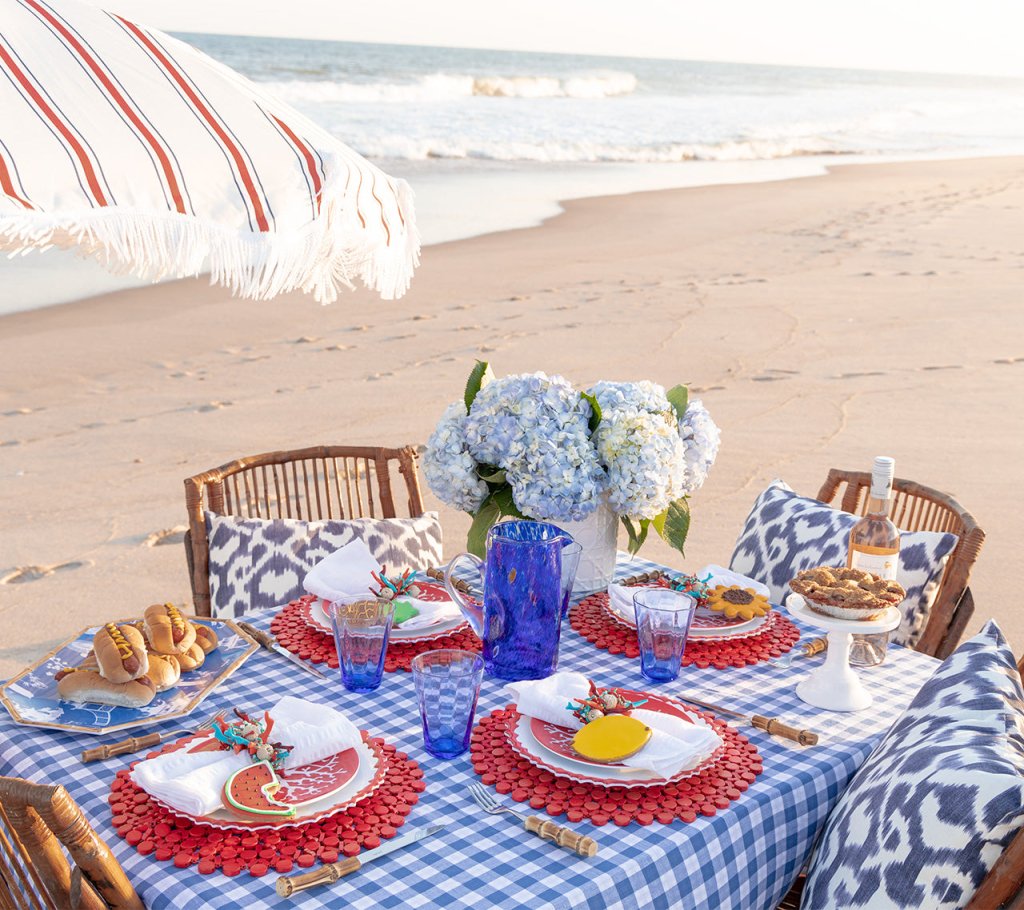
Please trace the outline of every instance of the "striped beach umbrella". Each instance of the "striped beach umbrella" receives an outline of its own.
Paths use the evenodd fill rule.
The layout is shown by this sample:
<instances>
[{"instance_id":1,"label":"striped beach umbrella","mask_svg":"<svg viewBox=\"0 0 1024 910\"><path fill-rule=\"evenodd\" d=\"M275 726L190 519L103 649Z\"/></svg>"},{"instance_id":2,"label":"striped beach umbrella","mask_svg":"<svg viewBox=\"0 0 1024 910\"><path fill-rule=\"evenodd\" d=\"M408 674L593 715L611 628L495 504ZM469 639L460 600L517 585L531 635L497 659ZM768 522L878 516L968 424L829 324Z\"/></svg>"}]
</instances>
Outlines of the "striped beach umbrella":
<instances>
[{"instance_id":1,"label":"striped beach umbrella","mask_svg":"<svg viewBox=\"0 0 1024 910\"><path fill-rule=\"evenodd\" d=\"M112 269L154 279L210 273L212 280L245 297L265 299L300 287L324 303L336 299L339 289L358 280L388 299L404 294L420 255L411 194L406 182L391 178L295 110L260 90L259 86L179 40L77 0L0 0L0 247L13 253L53 246L76 248Z\"/></svg>"}]
</instances>

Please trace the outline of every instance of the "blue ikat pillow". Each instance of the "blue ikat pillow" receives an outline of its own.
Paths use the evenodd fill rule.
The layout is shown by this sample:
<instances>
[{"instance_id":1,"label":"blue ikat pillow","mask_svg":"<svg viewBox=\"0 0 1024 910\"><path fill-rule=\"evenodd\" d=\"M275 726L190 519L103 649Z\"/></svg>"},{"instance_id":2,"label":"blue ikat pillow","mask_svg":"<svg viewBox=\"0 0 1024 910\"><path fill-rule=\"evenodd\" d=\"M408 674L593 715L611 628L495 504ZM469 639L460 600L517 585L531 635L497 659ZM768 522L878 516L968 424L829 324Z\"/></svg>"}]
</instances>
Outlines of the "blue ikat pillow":
<instances>
[{"instance_id":1,"label":"blue ikat pillow","mask_svg":"<svg viewBox=\"0 0 1024 910\"><path fill-rule=\"evenodd\" d=\"M1013 655L993 620L975 637L964 643L940 666L855 775L827 819L811 864L801 904L802 910L846 910L850 908L937 910L964 907L1024 821L1024 695Z\"/></svg>"},{"instance_id":2,"label":"blue ikat pillow","mask_svg":"<svg viewBox=\"0 0 1024 910\"><path fill-rule=\"evenodd\" d=\"M784 483L777 479L758 497L738 539L729 568L768 585L773 603L781 603L790 591L788 583L799 571L819 566L841 566L846 564L849 534L858 517L831 507L817 500L800 496ZM900 565L897 579L907 592L906 599L899 605L904 618L891 640L912 647L924 631L950 555L958 543L957 535L934 532L905 532L901 534Z\"/></svg>"}]
</instances>

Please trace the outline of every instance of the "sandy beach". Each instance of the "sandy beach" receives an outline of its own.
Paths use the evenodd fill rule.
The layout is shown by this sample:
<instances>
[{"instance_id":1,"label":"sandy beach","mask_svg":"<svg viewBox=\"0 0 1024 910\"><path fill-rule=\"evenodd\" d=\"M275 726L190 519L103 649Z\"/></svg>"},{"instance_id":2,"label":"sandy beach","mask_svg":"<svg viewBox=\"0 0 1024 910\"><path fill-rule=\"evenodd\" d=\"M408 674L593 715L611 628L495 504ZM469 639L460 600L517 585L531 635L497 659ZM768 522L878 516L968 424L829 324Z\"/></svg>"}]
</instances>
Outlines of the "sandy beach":
<instances>
[{"instance_id":1,"label":"sandy beach","mask_svg":"<svg viewBox=\"0 0 1024 910\"><path fill-rule=\"evenodd\" d=\"M733 542L757 493L776 476L812 496L831 466L866 469L876 453L895 456L898 474L950 492L972 511L989 536L971 581L978 610L970 628L995 615L1018 652L1024 647L1024 617L1016 608L1009 568L1017 564L1024 498L1015 478L1024 434L1024 318L1020 310L1024 257L1019 241L1024 208L1024 159L994 158L840 167L825 176L769 183L672 190L577 201L542 226L429 247L409 295L394 303L358 291L325 308L298 294L268 303L238 301L202 280L183 281L0 318L0 617L0 677L8 676L86 624L138 613L152 601L189 602L189 586L181 540L185 519L182 478L244 454L322 443L422 444L445 405L458 397L474 358L489 359L498 374L544 369L583 385L601 378L687 382L722 427L723 449L707 483L693 501L693 525L685 559L655 540L642 553L681 568L729 560ZM442 509L448 553L462 549L467 518Z\"/></svg>"}]
</instances>

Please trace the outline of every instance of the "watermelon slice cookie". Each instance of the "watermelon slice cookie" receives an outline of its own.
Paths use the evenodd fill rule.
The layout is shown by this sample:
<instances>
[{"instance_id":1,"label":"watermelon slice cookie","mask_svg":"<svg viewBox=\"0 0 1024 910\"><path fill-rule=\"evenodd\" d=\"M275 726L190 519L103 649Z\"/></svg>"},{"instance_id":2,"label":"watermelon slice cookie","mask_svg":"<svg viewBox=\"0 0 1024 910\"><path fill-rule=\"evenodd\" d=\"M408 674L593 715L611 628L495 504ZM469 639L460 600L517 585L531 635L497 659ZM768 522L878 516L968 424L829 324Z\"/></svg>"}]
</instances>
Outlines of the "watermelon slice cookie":
<instances>
[{"instance_id":1,"label":"watermelon slice cookie","mask_svg":"<svg viewBox=\"0 0 1024 910\"><path fill-rule=\"evenodd\" d=\"M293 805L277 801L273 798L273 794L281 788L282 784L270 762L260 761L233 773L224 785L222 800L226 808L240 815L253 815L286 818L294 816L297 811Z\"/></svg>"}]
</instances>

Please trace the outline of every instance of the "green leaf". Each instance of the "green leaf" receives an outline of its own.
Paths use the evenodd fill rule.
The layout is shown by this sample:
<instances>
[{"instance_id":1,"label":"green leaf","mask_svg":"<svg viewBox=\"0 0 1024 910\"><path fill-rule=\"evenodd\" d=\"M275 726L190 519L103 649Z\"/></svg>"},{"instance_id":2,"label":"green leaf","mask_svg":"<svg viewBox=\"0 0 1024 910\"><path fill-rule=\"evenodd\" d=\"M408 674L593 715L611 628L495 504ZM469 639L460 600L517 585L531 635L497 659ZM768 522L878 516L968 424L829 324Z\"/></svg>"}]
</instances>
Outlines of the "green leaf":
<instances>
[{"instance_id":1,"label":"green leaf","mask_svg":"<svg viewBox=\"0 0 1024 910\"><path fill-rule=\"evenodd\" d=\"M628 552L632 555L636 555L646 541L652 521L651 519L640 519L637 527L632 519L623 516L622 521L626 528L629 537Z\"/></svg>"},{"instance_id":2,"label":"green leaf","mask_svg":"<svg viewBox=\"0 0 1024 910\"><path fill-rule=\"evenodd\" d=\"M589 428L591 435L596 431L602 419L602 410L595 396L584 391L580 396L590 404L592 412L589 422Z\"/></svg>"},{"instance_id":3,"label":"green leaf","mask_svg":"<svg viewBox=\"0 0 1024 910\"><path fill-rule=\"evenodd\" d=\"M640 530L639 530L637 547L638 551L643 545L647 538L652 521L651 519L642 519L640 522Z\"/></svg>"},{"instance_id":4,"label":"green leaf","mask_svg":"<svg viewBox=\"0 0 1024 910\"><path fill-rule=\"evenodd\" d=\"M477 394L483 386L493 378L493 374L491 374L488 362L477 360L470 374L466 384L464 395L464 399L466 407L468 413Z\"/></svg>"},{"instance_id":5,"label":"green leaf","mask_svg":"<svg viewBox=\"0 0 1024 910\"><path fill-rule=\"evenodd\" d=\"M493 497L499 508L502 516L506 516L522 519L528 518L519 509L514 500L513 493L511 486L507 484L494 493Z\"/></svg>"},{"instance_id":6,"label":"green leaf","mask_svg":"<svg viewBox=\"0 0 1024 910\"><path fill-rule=\"evenodd\" d=\"M491 494L481 505L475 514L467 538L467 551L481 558L485 558L487 533L501 515L501 511L495 499L495 494Z\"/></svg>"},{"instance_id":7,"label":"green leaf","mask_svg":"<svg viewBox=\"0 0 1024 910\"><path fill-rule=\"evenodd\" d=\"M670 545L684 553L684 547L690 524L690 510L688 501L685 497L671 503L664 514L664 520L659 533Z\"/></svg>"},{"instance_id":8,"label":"green leaf","mask_svg":"<svg viewBox=\"0 0 1024 910\"><path fill-rule=\"evenodd\" d=\"M652 519L652 525L657 533L664 538L665 531L665 527L668 511L667 509Z\"/></svg>"},{"instance_id":9,"label":"green leaf","mask_svg":"<svg viewBox=\"0 0 1024 910\"><path fill-rule=\"evenodd\" d=\"M620 520L626 529L629 539L627 547L628 551L631 555L635 555L639 549L638 534L636 529L631 519L623 515Z\"/></svg>"},{"instance_id":10,"label":"green leaf","mask_svg":"<svg viewBox=\"0 0 1024 910\"><path fill-rule=\"evenodd\" d=\"M492 465L482 464L477 464L477 475L484 481L489 484L501 485L506 483L506 474L505 470Z\"/></svg>"},{"instance_id":11,"label":"green leaf","mask_svg":"<svg viewBox=\"0 0 1024 910\"><path fill-rule=\"evenodd\" d=\"M684 385L676 385L665 394L668 399L679 420L683 418L688 405L688 388Z\"/></svg>"}]
</instances>

